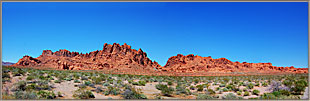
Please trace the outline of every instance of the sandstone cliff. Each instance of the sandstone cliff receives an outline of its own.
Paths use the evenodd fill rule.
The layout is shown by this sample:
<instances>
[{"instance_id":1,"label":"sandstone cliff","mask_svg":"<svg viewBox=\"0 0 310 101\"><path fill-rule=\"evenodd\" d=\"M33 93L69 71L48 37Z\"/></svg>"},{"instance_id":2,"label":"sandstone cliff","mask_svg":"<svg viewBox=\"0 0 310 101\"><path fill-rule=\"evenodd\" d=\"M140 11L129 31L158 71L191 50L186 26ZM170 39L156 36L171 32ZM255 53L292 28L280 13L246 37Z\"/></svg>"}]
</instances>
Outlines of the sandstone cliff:
<instances>
[{"instance_id":1,"label":"sandstone cliff","mask_svg":"<svg viewBox=\"0 0 310 101\"><path fill-rule=\"evenodd\" d=\"M150 75L150 71L151 72L156 75L158 74L181 75L188 73L193 73L191 74L185 74L188 75L194 76L197 75L209 75L225 73L254 74L263 74L286 73L308 73L308 68L281 67L272 66L272 63L247 63L233 62L225 58L214 59L210 57L203 57L191 54L186 56L179 54L177 56L173 56L169 58L165 66L161 66L155 61L151 61L147 56L147 54L140 49L139 50L131 49L131 46L126 44L122 45L115 43L113 45L105 43L102 50L99 50L84 54L77 52L71 52L65 49L54 52L50 50L44 50L40 56L36 58L29 56L25 56L12 66L26 67L30 67L51 68L63 70L100 70L107 71L105 70L121 71L128 74L137 74L133 72L137 72L139 74Z\"/></svg>"}]
</instances>

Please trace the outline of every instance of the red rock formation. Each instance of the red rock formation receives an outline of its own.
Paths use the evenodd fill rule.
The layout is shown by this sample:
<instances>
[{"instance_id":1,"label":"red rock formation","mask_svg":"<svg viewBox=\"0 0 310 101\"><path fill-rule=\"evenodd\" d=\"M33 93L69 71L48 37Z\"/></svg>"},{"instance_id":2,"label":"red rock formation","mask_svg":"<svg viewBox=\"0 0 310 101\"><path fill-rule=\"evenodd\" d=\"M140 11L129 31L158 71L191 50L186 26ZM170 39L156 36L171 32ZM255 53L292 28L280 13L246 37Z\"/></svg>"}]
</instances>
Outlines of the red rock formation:
<instances>
[{"instance_id":1,"label":"red rock formation","mask_svg":"<svg viewBox=\"0 0 310 101\"><path fill-rule=\"evenodd\" d=\"M186 56L179 54L175 56L170 57L164 67L160 66L156 61L152 61L148 58L146 53L142 51L142 49L137 50L133 49L128 44L121 45L114 43L113 45L105 43L102 50L98 50L88 53L84 54L76 52L71 52L65 49L54 52L50 50L44 50L42 54L38 58L33 58L29 56L25 56L12 66L33 67L38 67L43 68L48 67L57 69L76 70L111 70L116 71L127 72L127 74L136 74L131 72L137 72L139 74L149 74L145 72L153 72L157 74L165 74L177 75L181 75L185 73L193 73L188 76L205 75L214 73L217 75L223 75L220 73L240 73L237 75L244 73L250 74L257 73L267 73L271 74L276 73L308 73L308 68L304 69L291 67L278 67L274 66L270 63L247 63L233 62L225 58L214 59L210 57L203 57L191 54Z\"/></svg>"},{"instance_id":2,"label":"red rock formation","mask_svg":"<svg viewBox=\"0 0 310 101\"><path fill-rule=\"evenodd\" d=\"M21 59L15 64L12 66L33 66L50 67L59 69L80 70L87 70L110 69L114 69L133 68L146 69L151 70L155 70L154 67L156 68L160 66L157 62L154 61L154 62L150 60L147 56L145 52L143 52L140 48L138 51L134 49L131 49L131 46L130 46L125 43L124 45L120 45L115 43L112 45L106 43L103 47L103 50L99 50L84 54L81 54L77 52L71 52L65 49L54 52L50 50L44 50L42 54L37 58L33 58L29 56L25 56Z\"/></svg>"},{"instance_id":3,"label":"red rock formation","mask_svg":"<svg viewBox=\"0 0 310 101\"><path fill-rule=\"evenodd\" d=\"M170 57L167 62L165 66L161 68L158 69L163 71L178 72L186 73L205 72L225 73L234 72L245 73L249 72L264 73L278 72L299 73L308 73L308 68L303 69L299 68L294 68L293 66L289 67L278 67L274 66L273 67L271 63L250 63L242 62L244 63L237 62L233 62L225 58L213 59L211 57L207 57L195 56L192 54L185 56L179 54L176 56Z\"/></svg>"}]
</instances>

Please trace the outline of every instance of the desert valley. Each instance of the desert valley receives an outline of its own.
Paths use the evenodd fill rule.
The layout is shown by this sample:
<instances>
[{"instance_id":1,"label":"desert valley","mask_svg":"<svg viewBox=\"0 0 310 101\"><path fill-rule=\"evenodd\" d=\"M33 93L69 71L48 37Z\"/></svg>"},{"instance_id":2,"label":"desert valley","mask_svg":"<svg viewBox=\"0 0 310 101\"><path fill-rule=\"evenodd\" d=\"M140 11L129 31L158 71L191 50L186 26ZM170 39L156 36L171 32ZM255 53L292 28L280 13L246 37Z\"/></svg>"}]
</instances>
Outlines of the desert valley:
<instances>
[{"instance_id":1,"label":"desert valley","mask_svg":"<svg viewBox=\"0 0 310 101\"><path fill-rule=\"evenodd\" d=\"M165 66L161 66L155 61L150 60L142 49L132 49L128 44L120 45L116 43L112 44L103 44L103 49L84 54L77 52L71 52L65 49L54 52L50 50L44 50L40 56L35 58L27 55L22 57L16 64L2 67L2 95L3 99L308 99L308 68L282 67L273 66L271 63L259 63L233 62L225 58L212 59L212 57L203 57L191 54L187 55L178 54L169 58Z\"/></svg>"}]
</instances>

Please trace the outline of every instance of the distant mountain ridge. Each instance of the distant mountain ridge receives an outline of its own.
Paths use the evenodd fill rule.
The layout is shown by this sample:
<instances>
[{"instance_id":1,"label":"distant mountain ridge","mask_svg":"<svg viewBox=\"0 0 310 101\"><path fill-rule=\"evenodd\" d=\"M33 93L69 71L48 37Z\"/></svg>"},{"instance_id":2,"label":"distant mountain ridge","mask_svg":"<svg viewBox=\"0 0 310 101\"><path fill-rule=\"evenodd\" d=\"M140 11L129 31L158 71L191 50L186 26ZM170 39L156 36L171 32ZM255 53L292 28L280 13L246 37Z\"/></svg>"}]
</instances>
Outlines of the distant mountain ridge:
<instances>
[{"instance_id":1,"label":"distant mountain ridge","mask_svg":"<svg viewBox=\"0 0 310 101\"><path fill-rule=\"evenodd\" d=\"M147 56L147 54L140 49L139 50L131 49L131 46L126 44L122 45L115 43L113 45L105 43L102 50L99 50L84 54L77 52L71 52L65 49L54 52L50 50L44 50L42 54L38 57L34 58L30 56L25 56L12 66L23 67L37 67L44 68L48 67L56 69L67 70L91 70L114 71L121 71L128 74L131 74L135 72L139 72L143 74L150 72L155 73L153 74L166 73L170 74L177 73L181 74L184 73L193 73L193 75L200 74L202 75L210 73L236 73L234 72L243 73L260 73L264 74L283 73L308 73L308 69L294 68L293 66L289 67L278 67L274 66L270 63L247 63L233 62L225 58L213 59L210 57L203 57L191 54L185 56L181 54L169 58L165 66L161 66L155 61L151 61Z\"/></svg>"},{"instance_id":2,"label":"distant mountain ridge","mask_svg":"<svg viewBox=\"0 0 310 101\"><path fill-rule=\"evenodd\" d=\"M2 65L7 66L9 66L15 64L15 63L10 62L6 62L2 61Z\"/></svg>"}]
</instances>

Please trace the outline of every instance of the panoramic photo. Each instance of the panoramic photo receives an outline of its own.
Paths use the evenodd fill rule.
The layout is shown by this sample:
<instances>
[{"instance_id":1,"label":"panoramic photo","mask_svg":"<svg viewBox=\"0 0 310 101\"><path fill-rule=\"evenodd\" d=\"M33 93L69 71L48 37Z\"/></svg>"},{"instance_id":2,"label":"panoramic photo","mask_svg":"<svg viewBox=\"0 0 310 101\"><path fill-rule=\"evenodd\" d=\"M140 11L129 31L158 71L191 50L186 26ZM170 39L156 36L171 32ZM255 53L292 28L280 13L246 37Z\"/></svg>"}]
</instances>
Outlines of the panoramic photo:
<instances>
[{"instance_id":1,"label":"panoramic photo","mask_svg":"<svg viewBox=\"0 0 310 101\"><path fill-rule=\"evenodd\" d=\"M210 99L309 99L308 58L308 2L302 2L3 2L2 7L2 84L1 94L2 99Z\"/></svg>"}]
</instances>

